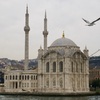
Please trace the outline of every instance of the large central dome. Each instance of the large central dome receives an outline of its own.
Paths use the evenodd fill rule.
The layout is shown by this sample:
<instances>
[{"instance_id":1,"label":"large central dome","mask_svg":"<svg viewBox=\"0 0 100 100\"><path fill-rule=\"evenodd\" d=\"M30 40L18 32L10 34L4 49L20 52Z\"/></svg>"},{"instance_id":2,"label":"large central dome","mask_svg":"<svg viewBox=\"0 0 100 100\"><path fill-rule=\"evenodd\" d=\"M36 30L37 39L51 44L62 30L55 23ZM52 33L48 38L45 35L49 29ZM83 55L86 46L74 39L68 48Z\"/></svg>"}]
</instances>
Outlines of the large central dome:
<instances>
[{"instance_id":1,"label":"large central dome","mask_svg":"<svg viewBox=\"0 0 100 100\"><path fill-rule=\"evenodd\" d=\"M56 40L50 45L53 46L77 46L73 41L69 39L64 37L64 34L63 37Z\"/></svg>"}]
</instances>

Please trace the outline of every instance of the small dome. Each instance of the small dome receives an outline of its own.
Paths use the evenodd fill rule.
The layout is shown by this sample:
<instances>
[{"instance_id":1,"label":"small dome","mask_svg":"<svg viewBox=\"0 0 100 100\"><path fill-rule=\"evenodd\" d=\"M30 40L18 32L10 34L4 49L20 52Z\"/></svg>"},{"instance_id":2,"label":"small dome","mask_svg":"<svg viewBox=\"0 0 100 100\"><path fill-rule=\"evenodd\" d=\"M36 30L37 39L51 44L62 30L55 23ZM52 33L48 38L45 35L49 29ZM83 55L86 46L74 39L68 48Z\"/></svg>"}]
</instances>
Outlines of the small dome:
<instances>
[{"instance_id":1,"label":"small dome","mask_svg":"<svg viewBox=\"0 0 100 100\"><path fill-rule=\"evenodd\" d=\"M73 41L67 38L66 39L63 35L63 37L56 40L50 45L52 46L77 46Z\"/></svg>"}]
</instances>

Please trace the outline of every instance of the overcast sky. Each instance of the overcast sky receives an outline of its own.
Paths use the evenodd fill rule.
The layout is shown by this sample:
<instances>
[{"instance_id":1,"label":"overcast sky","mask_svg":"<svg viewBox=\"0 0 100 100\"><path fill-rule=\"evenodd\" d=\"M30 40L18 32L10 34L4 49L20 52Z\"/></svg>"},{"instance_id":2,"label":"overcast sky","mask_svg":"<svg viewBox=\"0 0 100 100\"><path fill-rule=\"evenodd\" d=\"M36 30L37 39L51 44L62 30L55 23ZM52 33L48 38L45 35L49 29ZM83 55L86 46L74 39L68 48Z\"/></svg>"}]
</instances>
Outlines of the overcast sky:
<instances>
[{"instance_id":1,"label":"overcast sky","mask_svg":"<svg viewBox=\"0 0 100 100\"><path fill-rule=\"evenodd\" d=\"M90 55L99 49L100 49L100 21L96 22L96 25L91 27L85 25L87 24L81 19L83 18L89 20L90 22L100 17L100 0L0 0L0 58L6 58L18 60L24 59L24 49L25 33L23 29L25 25L25 16L26 6L28 3L29 11L29 22L31 30L30 29L29 38L29 58L31 59L36 58L38 53L38 49L39 49L41 45L43 48L43 29L45 9L47 13L48 25L48 33L49 31L48 38L48 46L50 46L54 40L55 40L62 37L62 34L64 30L65 36L65 37L70 39L76 43L80 48L82 52L86 45L89 50L89 55ZM96 55L100 56L100 51Z\"/></svg>"}]
</instances>

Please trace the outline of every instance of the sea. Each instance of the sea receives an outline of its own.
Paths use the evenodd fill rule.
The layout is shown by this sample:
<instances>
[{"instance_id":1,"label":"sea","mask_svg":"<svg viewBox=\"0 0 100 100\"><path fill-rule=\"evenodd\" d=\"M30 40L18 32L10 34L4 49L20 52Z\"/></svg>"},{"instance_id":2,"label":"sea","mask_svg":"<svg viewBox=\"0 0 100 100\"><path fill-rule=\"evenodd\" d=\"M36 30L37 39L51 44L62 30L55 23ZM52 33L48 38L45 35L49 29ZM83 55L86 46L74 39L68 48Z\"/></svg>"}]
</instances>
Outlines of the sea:
<instances>
[{"instance_id":1,"label":"sea","mask_svg":"<svg viewBox=\"0 0 100 100\"><path fill-rule=\"evenodd\" d=\"M29 96L15 95L0 95L0 100L100 100L100 96L99 95L97 96L75 96L71 97L63 96Z\"/></svg>"}]
</instances>

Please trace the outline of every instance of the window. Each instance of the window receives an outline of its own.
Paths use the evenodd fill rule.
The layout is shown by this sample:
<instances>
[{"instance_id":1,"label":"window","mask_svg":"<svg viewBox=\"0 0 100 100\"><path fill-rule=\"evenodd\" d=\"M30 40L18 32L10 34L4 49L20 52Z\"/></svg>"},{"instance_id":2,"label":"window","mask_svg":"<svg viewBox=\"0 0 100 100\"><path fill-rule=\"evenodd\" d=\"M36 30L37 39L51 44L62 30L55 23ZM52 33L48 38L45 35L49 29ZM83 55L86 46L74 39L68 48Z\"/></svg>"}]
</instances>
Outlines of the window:
<instances>
[{"instance_id":1,"label":"window","mask_svg":"<svg viewBox=\"0 0 100 100\"><path fill-rule=\"evenodd\" d=\"M47 79L46 84L47 87L49 87L49 79Z\"/></svg>"},{"instance_id":2,"label":"window","mask_svg":"<svg viewBox=\"0 0 100 100\"><path fill-rule=\"evenodd\" d=\"M60 88L64 87L63 86L63 82L62 79L60 79L59 84Z\"/></svg>"},{"instance_id":3,"label":"window","mask_svg":"<svg viewBox=\"0 0 100 100\"><path fill-rule=\"evenodd\" d=\"M13 81L14 79L14 74L13 76Z\"/></svg>"},{"instance_id":4,"label":"window","mask_svg":"<svg viewBox=\"0 0 100 100\"><path fill-rule=\"evenodd\" d=\"M29 80L29 74L27 77L27 80Z\"/></svg>"},{"instance_id":5,"label":"window","mask_svg":"<svg viewBox=\"0 0 100 100\"><path fill-rule=\"evenodd\" d=\"M35 79L35 74L34 76L34 81Z\"/></svg>"},{"instance_id":6,"label":"window","mask_svg":"<svg viewBox=\"0 0 100 100\"><path fill-rule=\"evenodd\" d=\"M47 62L46 65L46 72L49 72L49 62Z\"/></svg>"},{"instance_id":7,"label":"window","mask_svg":"<svg viewBox=\"0 0 100 100\"><path fill-rule=\"evenodd\" d=\"M24 76L22 76L22 80L24 80Z\"/></svg>"},{"instance_id":8,"label":"window","mask_svg":"<svg viewBox=\"0 0 100 100\"><path fill-rule=\"evenodd\" d=\"M25 81L26 79L26 74L25 76Z\"/></svg>"},{"instance_id":9,"label":"window","mask_svg":"<svg viewBox=\"0 0 100 100\"><path fill-rule=\"evenodd\" d=\"M61 62L63 61L59 62L59 72L63 72L63 62Z\"/></svg>"},{"instance_id":10,"label":"window","mask_svg":"<svg viewBox=\"0 0 100 100\"><path fill-rule=\"evenodd\" d=\"M37 74L36 76L36 81L37 79Z\"/></svg>"},{"instance_id":11,"label":"window","mask_svg":"<svg viewBox=\"0 0 100 100\"><path fill-rule=\"evenodd\" d=\"M53 72L56 72L56 62L53 62Z\"/></svg>"},{"instance_id":12,"label":"window","mask_svg":"<svg viewBox=\"0 0 100 100\"><path fill-rule=\"evenodd\" d=\"M76 72L78 72L78 64L76 62Z\"/></svg>"},{"instance_id":13,"label":"window","mask_svg":"<svg viewBox=\"0 0 100 100\"><path fill-rule=\"evenodd\" d=\"M21 74L19 77L19 80L21 80Z\"/></svg>"},{"instance_id":14,"label":"window","mask_svg":"<svg viewBox=\"0 0 100 100\"><path fill-rule=\"evenodd\" d=\"M31 76L31 80L33 80L33 76Z\"/></svg>"},{"instance_id":15,"label":"window","mask_svg":"<svg viewBox=\"0 0 100 100\"><path fill-rule=\"evenodd\" d=\"M11 79L11 74L10 76L10 81Z\"/></svg>"},{"instance_id":16,"label":"window","mask_svg":"<svg viewBox=\"0 0 100 100\"><path fill-rule=\"evenodd\" d=\"M18 88L18 84L19 83L15 82L16 86L16 90Z\"/></svg>"},{"instance_id":17,"label":"window","mask_svg":"<svg viewBox=\"0 0 100 100\"><path fill-rule=\"evenodd\" d=\"M31 83L31 87L33 87L33 83Z\"/></svg>"},{"instance_id":18,"label":"window","mask_svg":"<svg viewBox=\"0 0 100 100\"><path fill-rule=\"evenodd\" d=\"M27 83L27 87L29 87L29 83Z\"/></svg>"},{"instance_id":19,"label":"window","mask_svg":"<svg viewBox=\"0 0 100 100\"><path fill-rule=\"evenodd\" d=\"M17 79L17 74L16 76L16 81Z\"/></svg>"},{"instance_id":20,"label":"window","mask_svg":"<svg viewBox=\"0 0 100 100\"><path fill-rule=\"evenodd\" d=\"M56 82L54 78L53 80L53 87L57 86L56 85Z\"/></svg>"},{"instance_id":21,"label":"window","mask_svg":"<svg viewBox=\"0 0 100 100\"><path fill-rule=\"evenodd\" d=\"M73 62L71 62L71 72L73 72Z\"/></svg>"}]
</instances>

